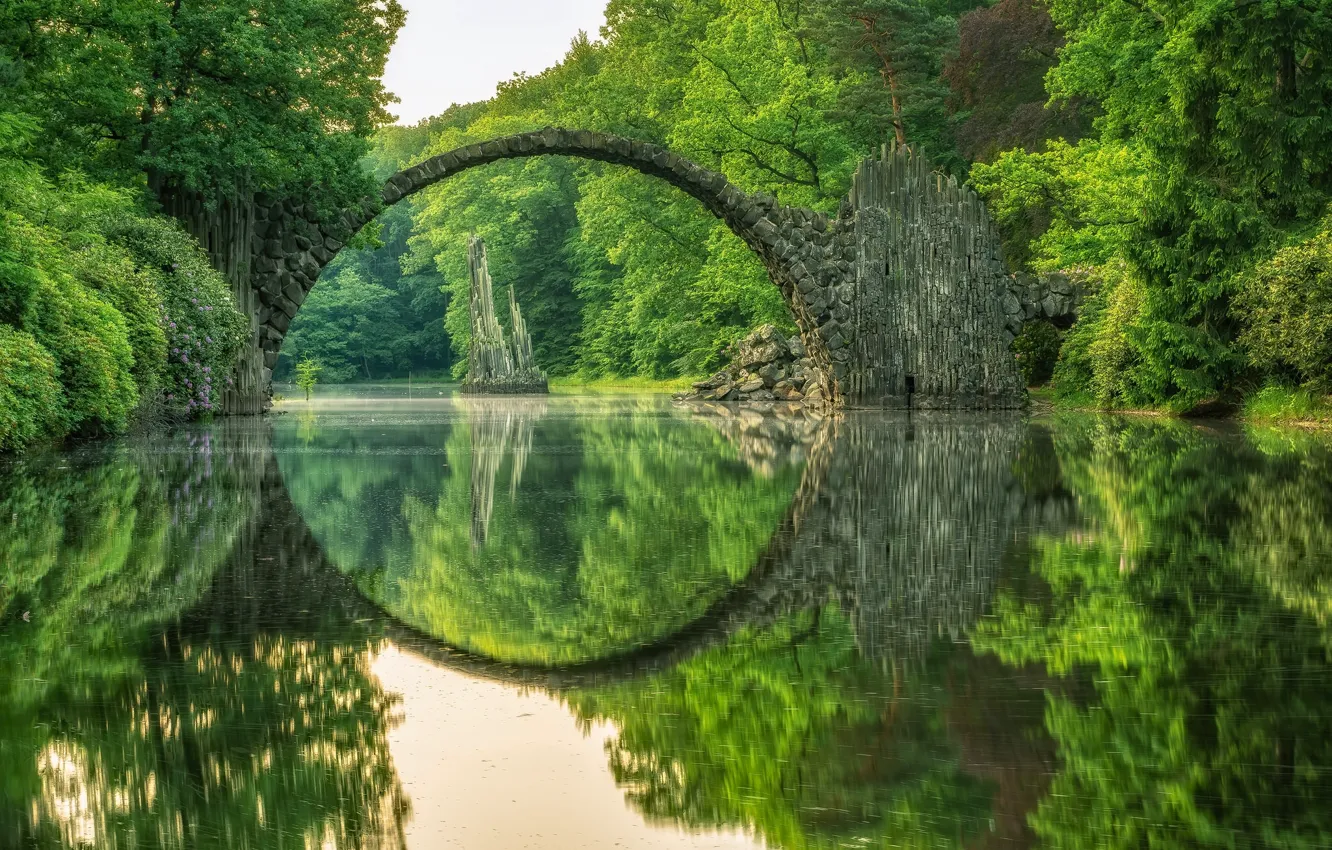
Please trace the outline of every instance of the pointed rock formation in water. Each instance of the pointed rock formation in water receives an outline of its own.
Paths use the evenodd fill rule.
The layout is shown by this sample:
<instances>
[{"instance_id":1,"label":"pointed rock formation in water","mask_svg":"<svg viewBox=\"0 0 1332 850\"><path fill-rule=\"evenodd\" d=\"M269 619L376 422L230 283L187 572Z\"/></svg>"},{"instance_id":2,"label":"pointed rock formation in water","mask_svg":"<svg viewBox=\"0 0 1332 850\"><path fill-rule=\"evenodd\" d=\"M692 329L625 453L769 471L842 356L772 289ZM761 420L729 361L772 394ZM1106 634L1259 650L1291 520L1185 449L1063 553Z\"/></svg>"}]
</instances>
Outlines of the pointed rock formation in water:
<instances>
[{"instance_id":1,"label":"pointed rock formation in water","mask_svg":"<svg viewBox=\"0 0 1332 850\"><path fill-rule=\"evenodd\" d=\"M509 296L514 335L512 348L505 340L503 331L495 317L492 280L489 273L485 244L479 237L471 236L468 245L469 270L471 279L470 302L472 339L469 352L468 373L462 387L463 393L526 394L548 392L547 379L533 363L531 343L511 286Z\"/></svg>"},{"instance_id":2,"label":"pointed rock formation in water","mask_svg":"<svg viewBox=\"0 0 1332 850\"><path fill-rule=\"evenodd\" d=\"M512 338L512 358L515 380L522 385L533 386L540 386L542 392L547 391L547 378L535 365L531 340L515 296L514 287L510 284L508 293L511 316Z\"/></svg>"}]
</instances>

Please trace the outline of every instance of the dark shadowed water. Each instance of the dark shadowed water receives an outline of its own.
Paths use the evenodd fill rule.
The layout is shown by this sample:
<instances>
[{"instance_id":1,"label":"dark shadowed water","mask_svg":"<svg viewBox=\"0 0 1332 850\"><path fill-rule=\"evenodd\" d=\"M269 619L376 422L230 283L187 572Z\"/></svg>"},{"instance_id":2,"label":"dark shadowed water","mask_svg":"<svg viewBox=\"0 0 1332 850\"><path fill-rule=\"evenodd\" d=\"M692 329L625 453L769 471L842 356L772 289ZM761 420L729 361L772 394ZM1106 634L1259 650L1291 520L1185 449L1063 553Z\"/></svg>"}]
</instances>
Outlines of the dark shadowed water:
<instances>
[{"instance_id":1,"label":"dark shadowed water","mask_svg":"<svg viewBox=\"0 0 1332 850\"><path fill-rule=\"evenodd\" d=\"M1332 846L1332 441L1319 435L1129 418L850 414L835 419L676 407L657 397L458 399L431 387L321 398L264 421L240 420L0 465L0 847L306 848L867 848L1323 848Z\"/></svg>"}]
</instances>

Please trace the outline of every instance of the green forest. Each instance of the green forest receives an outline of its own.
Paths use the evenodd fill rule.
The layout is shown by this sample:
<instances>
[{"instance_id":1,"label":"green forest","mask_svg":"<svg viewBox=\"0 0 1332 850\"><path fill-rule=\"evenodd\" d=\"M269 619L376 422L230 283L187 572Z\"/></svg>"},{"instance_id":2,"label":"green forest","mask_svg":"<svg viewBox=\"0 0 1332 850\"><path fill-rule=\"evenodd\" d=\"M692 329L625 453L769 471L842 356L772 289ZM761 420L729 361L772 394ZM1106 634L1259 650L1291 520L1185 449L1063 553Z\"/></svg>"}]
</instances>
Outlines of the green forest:
<instances>
[{"instance_id":1,"label":"green forest","mask_svg":"<svg viewBox=\"0 0 1332 850\"><path fill-rule=\"evenodd\" d=\"M256 193L299 189L320 210L344 209L401 166L485 138L553 125L607 131L661 144L779 201L834 212L860 159L886 140L909 146L980 192L1002 230L1010 271L1072 273L1088 293L1076 326L1064 333L1030 321L1017 348L1032 379L1051 372L1056 395L1079 406L1183 410L1260 398L1325 399L1332 386L1332 86L1332 9L1317 0L999 0L610 0L601 33L579 35L556 67L502 83L491 101L458 105L414 127L396 126L381 74L406 15L394 0L271 0L198 4L152 0L17 0L0 12L0 451L70 434L117 433L146 418L208 416L220 403L244 323L178 210L232 210ZM296 319L276 371L283 380L301 358L320 362L326 382L460 373L468 343L465 239L472 231L486 239L497 284L513 284L532 328L538 363L553 376L665 378L703 374L722 364L726 347L760 322L792 323L760 264L726 228L678 191L613 166L542 157L469 171L393 208L334 262Z\"/></svg>"}]
</instances>

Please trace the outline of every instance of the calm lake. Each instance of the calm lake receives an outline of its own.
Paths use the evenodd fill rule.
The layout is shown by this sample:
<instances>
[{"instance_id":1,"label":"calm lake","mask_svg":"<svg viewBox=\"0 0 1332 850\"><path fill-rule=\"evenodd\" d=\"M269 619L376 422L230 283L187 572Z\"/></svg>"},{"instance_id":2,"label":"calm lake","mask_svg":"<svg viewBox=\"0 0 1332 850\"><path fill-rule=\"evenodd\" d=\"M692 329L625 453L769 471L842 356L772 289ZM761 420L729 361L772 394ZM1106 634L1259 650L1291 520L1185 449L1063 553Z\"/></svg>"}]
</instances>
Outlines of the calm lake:
<instances>
[{"instance_id":1,"label":"calm lake","mask_svg":"<svg viewBox=\"0 0 1332 850\"><path fill-rule=\"evenodd\" d=\"M217 848L1324 848L1332 846L1332 438L1303 432L1111 417L849 413L837 418L677 406L660 396L457 398L446 388L404 388L321 396L263 420L235 420L0 464L0 847Z\"/></svg>"}]
</instances>

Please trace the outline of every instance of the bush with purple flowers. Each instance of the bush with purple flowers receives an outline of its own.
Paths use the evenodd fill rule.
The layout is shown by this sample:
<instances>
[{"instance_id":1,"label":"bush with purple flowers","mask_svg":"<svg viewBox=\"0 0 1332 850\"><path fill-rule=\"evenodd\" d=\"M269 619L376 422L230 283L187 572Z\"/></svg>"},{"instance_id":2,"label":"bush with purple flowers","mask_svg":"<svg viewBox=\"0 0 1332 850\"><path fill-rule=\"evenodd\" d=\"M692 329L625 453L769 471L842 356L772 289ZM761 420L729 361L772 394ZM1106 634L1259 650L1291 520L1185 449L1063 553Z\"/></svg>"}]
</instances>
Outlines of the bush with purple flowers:
<instances>
[{"instance_id":1,"label":"bush with purple flowers","mask_svg":"<svg viewBox=\"0 0 1332 850\"><path fill-rule=\"evenodd\" d=\"M216 411L230 380L233 366L249 326L245 317L236 310L227 282L212 266L204 253L174 222L158 217L128 222L115 236L153 276L162 306L162 324L167 340L167 361L161 373L161 402L169 412L189 418L205 417Z\"/></svg>"}]
</instances>

